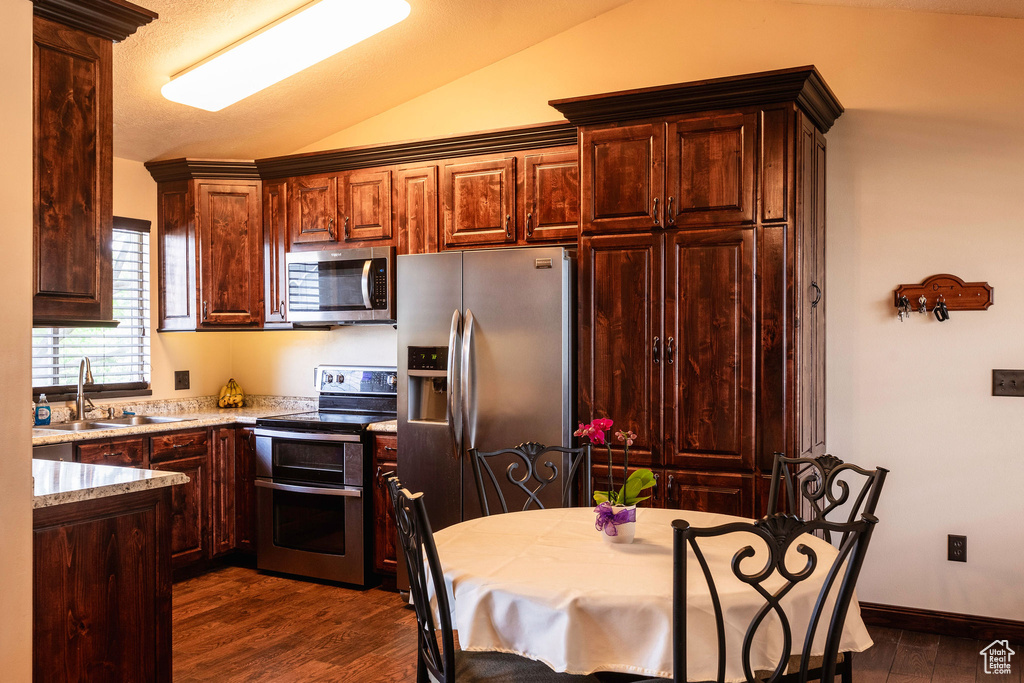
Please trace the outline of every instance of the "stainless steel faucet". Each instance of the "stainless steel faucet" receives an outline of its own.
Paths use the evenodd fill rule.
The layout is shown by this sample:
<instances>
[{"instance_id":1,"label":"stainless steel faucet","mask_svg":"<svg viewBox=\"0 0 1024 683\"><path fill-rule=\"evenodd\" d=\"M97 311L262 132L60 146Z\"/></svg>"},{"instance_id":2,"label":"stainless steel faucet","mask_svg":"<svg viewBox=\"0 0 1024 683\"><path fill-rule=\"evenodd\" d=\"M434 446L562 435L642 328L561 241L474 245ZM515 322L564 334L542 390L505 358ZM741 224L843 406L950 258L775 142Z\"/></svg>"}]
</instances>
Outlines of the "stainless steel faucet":
<instances>
[{"instance_id":1,"label":"stainless steel faucet","mask_svg":"<svg viewBox=\"0 0 1024 683\"><path fill-rule=\"evenodd\" d=\"M88 384L94 384L94 379L91 370L91 363L89 358L85 356L80 363L79 377L78 379L76 401L76 419L81 420L85 419L86 401L92 406L91 400L85 398L84 393L84 386Z\"/></svg>"}]
</instances>

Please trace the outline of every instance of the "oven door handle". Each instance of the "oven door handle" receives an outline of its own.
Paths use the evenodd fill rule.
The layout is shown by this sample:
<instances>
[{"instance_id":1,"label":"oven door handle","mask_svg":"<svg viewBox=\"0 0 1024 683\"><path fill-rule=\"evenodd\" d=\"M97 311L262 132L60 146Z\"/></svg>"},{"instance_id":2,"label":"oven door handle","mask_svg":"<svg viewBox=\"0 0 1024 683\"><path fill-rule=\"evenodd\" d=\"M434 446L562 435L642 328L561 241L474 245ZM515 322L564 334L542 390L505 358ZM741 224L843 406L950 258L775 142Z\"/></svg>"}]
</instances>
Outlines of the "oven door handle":
<instances>
[{"instance_id":1,"label":"oven door handle","mask_svg":"<svg viewBox=\"0 0 1024 683\"><path fill-rule=\"evenodd\" d=\"M368 310L372 309L370 286L370 273L372 262L369 258L364 263L362 272L361 283L361 287L364 307Z\"/></svg>"},{"instance_id":2,"label":"oven door handle","mask_svg":"<svg viewBox=\"0 0 1024 683\"><path fill-rule=\"evenodd\" d=\"M276 482L261 480L256 480L254 484L258 487L302 494L321 495L341 497L354 497L358 498L362 496L362 489L313 487L309 486L285 484Z\"/></svg>"},{"instance_id":3,"label":"oven door handle","mask_svg":"<svg viewBox=\"0 0 1024 683\"><path fill-rule=\"evenodd\" d=\"M356 442L361 440L358 435L302 432L294 431L267 429L257 427L254 431L255 437L263 437L280 438L292 440L313 441Z\"/></svg>"}]
</instances>

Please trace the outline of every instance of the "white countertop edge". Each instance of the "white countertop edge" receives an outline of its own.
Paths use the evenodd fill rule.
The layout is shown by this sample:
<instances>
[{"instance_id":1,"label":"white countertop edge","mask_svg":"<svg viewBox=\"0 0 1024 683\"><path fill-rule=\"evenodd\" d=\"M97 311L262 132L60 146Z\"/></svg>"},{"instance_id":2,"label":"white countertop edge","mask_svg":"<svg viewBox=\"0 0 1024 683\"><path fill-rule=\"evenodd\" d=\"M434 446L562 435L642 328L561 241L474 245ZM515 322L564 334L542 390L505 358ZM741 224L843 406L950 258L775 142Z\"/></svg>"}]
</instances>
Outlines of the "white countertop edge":
<instances>
[{"instance_id":1,"label":"white countertop edge","mask_svg":"<svg viewBox=\"0 0 1024 683\"><path fill-rule=\"evenodd\" d=\"M41 493L33 495L33 509L84 501L183 484L190 481L189 476L178 472L146 470L134 468L53 461L34 460L33 465L34 488ZM68 479L57 483L61 490L46 491L45 481ZM92 484L85 481L100 478L102 483Z\"/></svg>"}]
</instances>

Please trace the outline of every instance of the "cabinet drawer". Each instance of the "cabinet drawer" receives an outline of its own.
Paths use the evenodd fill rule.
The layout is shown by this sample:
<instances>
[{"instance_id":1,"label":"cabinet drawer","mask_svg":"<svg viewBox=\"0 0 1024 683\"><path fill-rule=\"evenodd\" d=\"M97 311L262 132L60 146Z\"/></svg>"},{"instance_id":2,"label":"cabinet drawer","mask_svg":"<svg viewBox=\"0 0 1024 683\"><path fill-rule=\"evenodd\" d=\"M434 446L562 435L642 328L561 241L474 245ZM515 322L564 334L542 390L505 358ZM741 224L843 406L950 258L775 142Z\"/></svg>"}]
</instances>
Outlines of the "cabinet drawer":
<instances>
[{"instance_id":1,"label":"cabinet drawer","mask_svg":"<svg viewBox=\"0 0 1024 683\"><path fill-rule=\"evenodd\" d=\"M665 470L666 507L675 509L707 512L745 517L754 517L754 475L741 473L699 472L680 470Z\"/></svg>"},{"instance_id":2,"label":"cabinet drawer","mask_svg":"<svg viewBox=\"0 0 1024 683\"><path fill-rule=\"evenodd\" d=\"M128 439L110 439L80 444L76 446L76 462L91 464L136 467L145 467L145 438L130 438Z\"/></svg>"},{"instance_id":3,"label":"cabinet drawer","mask_svg":"<svg viewBox=\"0 0 1024 683\"><path fill-rule=\"evenodd\" d=\"M397 435L379 433L374 435L374 462L377 463L384 461L389 461L393 463L397 461Z\"/></svg>"},{"instance_id":4,"label":"cabinet drawer","mask_svg":"<svg viewBox=\"0 0 1024 683\"><path fill-rule=\"evenodd\" d=\"M176 432L157 436L150 437L150 462L157 462L188 457L204 455L207 450L208 434L206 429Z\"/></svg>"}]
</instances>

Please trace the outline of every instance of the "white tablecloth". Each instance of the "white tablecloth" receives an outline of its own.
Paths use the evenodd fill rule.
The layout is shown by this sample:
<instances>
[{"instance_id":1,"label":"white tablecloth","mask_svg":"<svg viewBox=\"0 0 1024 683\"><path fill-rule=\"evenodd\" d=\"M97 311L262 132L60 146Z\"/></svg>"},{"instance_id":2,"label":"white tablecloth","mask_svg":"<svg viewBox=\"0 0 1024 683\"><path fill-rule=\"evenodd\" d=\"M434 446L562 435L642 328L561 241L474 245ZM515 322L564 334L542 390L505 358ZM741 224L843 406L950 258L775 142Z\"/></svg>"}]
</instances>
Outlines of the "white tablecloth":
<instances>
[{"instance_id":1,"label":"white tablecloth","mask_svg":"<svg viewBox=\"0 0 1024 683\"><path fill-rule=\"evenodd\" d=\"M454 622L462 649L511 652L544 662L555 671L583 674L608 671L672 677L672 519L685 519L699 528L740 520L735 517L687 511L640 508L637 512L636 538L633 544L608 544L594 527L594 514L591 508L569 508L500 514L464 522L433 534L453 605ZM739 661L743 636L754 614L765 603L752 589L735 578L728 566L737 548L751 544L759 553L742 566L747 573L763 567L765 552L755 536L741 533L700 543L714 575L724 610L728 655L727 680L744 680ZM717 642L711 598L702 574L691 553L688 580L688 679L713 680L717 674ZM824 571L819 569L816 576L798 584L782 602L793 627L794 652L799 652ZM755 669L773 669L781 654L781 627L773 614L760 627L751 658ZM841 651L862 651L872 644L854 597L841 642ZM818 554L818 568L830 566L836 549L822 540L807 536L807 542ZM824 628L832 609L827 609L815 641L815 655L823 652ZM805 559L792 551L790 569L803 568Z\"/></svg>"}]
</instances>

